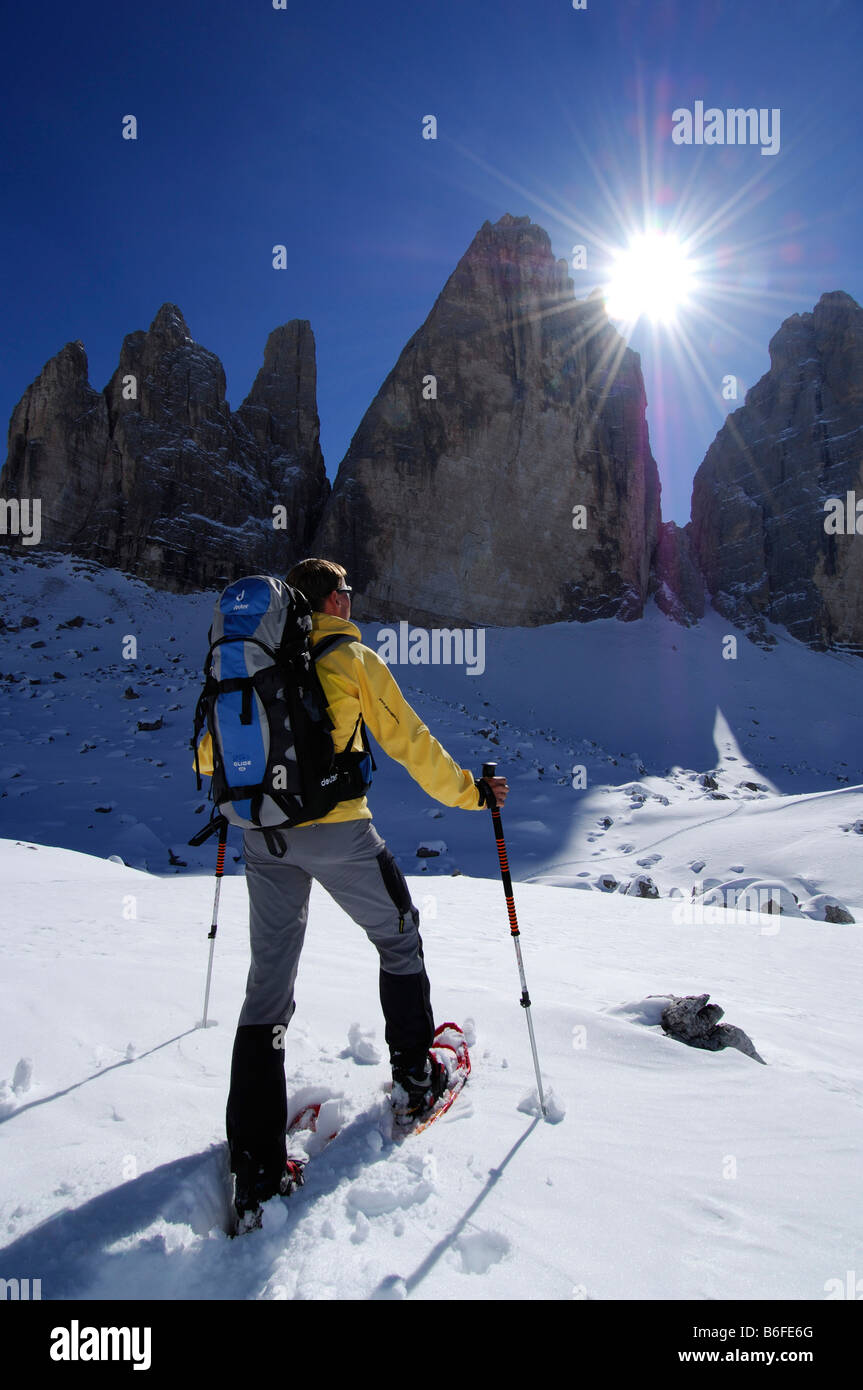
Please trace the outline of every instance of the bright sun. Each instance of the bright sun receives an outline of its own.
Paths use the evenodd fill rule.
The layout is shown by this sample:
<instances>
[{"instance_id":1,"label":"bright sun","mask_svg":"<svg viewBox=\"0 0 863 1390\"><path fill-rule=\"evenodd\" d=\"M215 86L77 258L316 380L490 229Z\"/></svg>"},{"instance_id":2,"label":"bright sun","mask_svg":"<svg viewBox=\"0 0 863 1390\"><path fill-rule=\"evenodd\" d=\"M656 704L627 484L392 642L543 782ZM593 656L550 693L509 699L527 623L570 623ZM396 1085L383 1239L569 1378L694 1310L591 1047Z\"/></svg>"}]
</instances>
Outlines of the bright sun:
<instances>
[{"instance_id":1,"label":"bright sun","mask_svg":"<svg viewBox=\"0 0 863 1390\"><path fill-rule=\"evenodd\" d=\"M687 303L694 281L694 269L681 242L673 235L656 232L647 232L633 237L628 247L615 254L610 278L605 290L606 309L609 316L633 324L643 315L654 323L673 324L679 309Z\"/></svg>"}]
</instances>

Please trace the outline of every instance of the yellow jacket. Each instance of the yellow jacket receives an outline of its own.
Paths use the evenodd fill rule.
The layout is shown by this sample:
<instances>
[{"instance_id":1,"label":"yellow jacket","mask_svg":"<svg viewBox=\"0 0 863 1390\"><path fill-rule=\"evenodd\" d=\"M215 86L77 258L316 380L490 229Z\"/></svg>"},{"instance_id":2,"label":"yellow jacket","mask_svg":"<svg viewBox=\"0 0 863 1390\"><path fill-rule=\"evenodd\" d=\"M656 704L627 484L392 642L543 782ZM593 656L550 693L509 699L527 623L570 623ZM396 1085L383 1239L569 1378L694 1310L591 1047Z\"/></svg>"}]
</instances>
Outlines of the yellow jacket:
<instances>
[{"instance_id":1,"label":"yellow jacket","mask_svg":"<svg viewBox=\"0 0 863 1390\"><path fill-rule=\"evenodd\" d=\"M336 752L344 751L361 714L367 728L386 754L401 764L428 794L443 804L464 809L481 809L473 773L458 766L405 700L387 665L374 650L362 644L357 625L336 616L317 612L313 614L311 639L313 646L324 637L336 633L349 634L354 640L342 643L324 654L316 664L333 727L332 735ZM338 803L320 822L339 822L372 817L365 796ZM201 774L212 774L212 747L209 732L199 744L198 755ZM362 748L360 733L357 729L352 751Z\"/></svg>"}]
</instances>

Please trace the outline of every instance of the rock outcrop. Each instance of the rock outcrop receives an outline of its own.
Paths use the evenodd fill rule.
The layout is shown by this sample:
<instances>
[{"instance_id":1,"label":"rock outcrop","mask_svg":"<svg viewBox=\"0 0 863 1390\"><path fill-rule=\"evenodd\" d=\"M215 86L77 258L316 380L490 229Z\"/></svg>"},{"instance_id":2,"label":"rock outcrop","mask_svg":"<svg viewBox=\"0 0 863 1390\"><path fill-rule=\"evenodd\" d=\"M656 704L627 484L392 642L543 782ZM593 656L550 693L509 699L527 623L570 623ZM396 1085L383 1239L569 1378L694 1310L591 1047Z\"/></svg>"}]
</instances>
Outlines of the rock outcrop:
<instances>
[{"instance_id":1,"label":"rock outcrop","mask_svg":"<svg viewBox=\"0 0 863 1390\"><path fill-rule=\"evenodd\" d=\"M495 225L486 222L451 276L421 329L411 338L364 417L342 463L313 549L343 562L359 595L356 615L429 623L525 625L606 617L639 618L643 609L660 521L658 473L649 446L641 365L608 321L599 298L576 302L565 261L554 261L548 235L526 217L503 216Z\"/></svg>"},{"instance_id":2,"label":"rock outcrop","mask_svg":"<svg viewBox=\"0 0 863 1390\"><path fill-rule=\"evenodd\" d=\"M710 997L708 992L697 996L667 996L668 1002L661 1015L661 1022L664 1032L675 1039L697 1048L716 1051L731 1047L736 1049L760 1063L765 1064L748 1035L738 1027L720 1022L724 1015L724 1010L716 1004L707 1003Z\"/></svg>"},{"instance_id":3,"label":"rock outcrop","mask_svg":"<svg viewBox=\"0 0 863 1390\"><path fill-rule=\"evenodd\" d=\"M758 638L767 620L784 625L791 634L817 648L842 647L863 653L863 540L855 532L854 501L861 502L860 527L863 531L863 310L847 293L824 293L813 311L786 319L770 343L771 369L747 394L744 405L727 418L694 478L691 528L693 549L715 608ZM825 505L832 498L842 499L842 533L832 533ZM851 510L846 507L847 493L854 493Z\"/></svg>"},{"instance_id":4,"label":"rock outcrop","mask_svg":"<svg viewBox=\"0 0 863 1390\"><path fill-rule=\"evenodd\" d=\"M319 444L314 341L309 323L293 320L270 334L262 368L244 404L233 414L225 398L225 377L219 358L192 340L180 310L165 303L148 329L125 337L117 369L102 393L89 386L87 357L82 342L69 343L46 366L15 408L10 425L8 458L0 482L2 495L41 499L41 544L72 552L133 573L158 586L181 591L219 587L242 574L260 570L282 572L306 550L329 490Z\"/></svg>"}]
</instances>

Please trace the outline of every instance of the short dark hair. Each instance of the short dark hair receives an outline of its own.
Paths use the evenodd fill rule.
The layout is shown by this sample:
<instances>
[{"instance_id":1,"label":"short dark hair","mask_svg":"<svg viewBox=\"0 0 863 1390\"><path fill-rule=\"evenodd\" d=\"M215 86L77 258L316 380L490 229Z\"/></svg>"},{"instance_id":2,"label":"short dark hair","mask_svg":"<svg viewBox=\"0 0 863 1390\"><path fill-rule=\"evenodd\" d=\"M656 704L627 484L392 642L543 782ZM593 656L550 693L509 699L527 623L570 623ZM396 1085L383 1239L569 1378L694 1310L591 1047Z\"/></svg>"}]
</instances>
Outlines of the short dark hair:
<instances>
[{"instance_id":1,"label":"short dark hair","mask_svg":"<svg viewBox=\"0 0 863 1390\"><path fill-rule=\"evenodd\" d=\"M295 565L285 578L289 586L299 589L306 597L314 611L322 611L324 602L328 595L345 583L346 571L341 565L329 560L318 558L308 558Z\"/></svg>"}]
</instances>

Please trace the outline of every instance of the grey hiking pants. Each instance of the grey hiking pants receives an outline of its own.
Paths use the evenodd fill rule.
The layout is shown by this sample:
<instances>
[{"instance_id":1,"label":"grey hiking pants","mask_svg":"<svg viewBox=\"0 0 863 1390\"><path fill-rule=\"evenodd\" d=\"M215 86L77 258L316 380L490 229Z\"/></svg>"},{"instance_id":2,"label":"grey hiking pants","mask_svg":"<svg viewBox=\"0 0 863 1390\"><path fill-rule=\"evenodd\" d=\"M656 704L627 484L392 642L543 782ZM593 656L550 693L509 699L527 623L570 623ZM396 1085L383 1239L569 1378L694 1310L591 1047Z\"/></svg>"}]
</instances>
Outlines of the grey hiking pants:
<instances>
[{"instance_id":1,"label":"grey hiking pants","mask_svg":"<svg viewBox=\"0 0 863 1390\"><path fill-rule=\"evenodd\" d=\"M314 877L364 930L379 952L381 970L396 977L424 972L418 913L413 905L405 878L369 818L344 822L326 823L277 832L287 847L282 859L269 852L262 833L248 830L244 836L247 887L249 892L251 963L239 1025L288 1024L292 1013L294 988L307 922L311 882Z\"/></svg>"},{"instance_id":2,"label":"grey hiking pants","mask_svg":"<svg viewBox=\"0 0 863 1390\"><path fill-rule=\"evenodd\" d=\"M369 819L344 821L276 831L286 850L282 856L271 852L261 831L245 832L246 881L249 890L251 963L234 1046L226 1123L233 1162L245 1150L277 1172L284 1167L286 1112L284 1046L274 1045L279 1026L287 1027L294 1010L294 987L306 929L311 882L314 877L364 930L378 951L380 1000L386 1023L385 1036L391 1056L412 1067L424 1058L434 1034L429 981L424 967L418 915L402 872Z\"/></svg>"}]
</instances>

